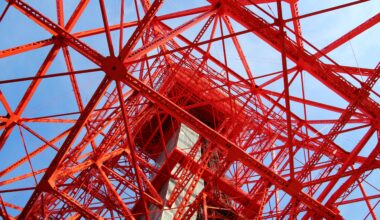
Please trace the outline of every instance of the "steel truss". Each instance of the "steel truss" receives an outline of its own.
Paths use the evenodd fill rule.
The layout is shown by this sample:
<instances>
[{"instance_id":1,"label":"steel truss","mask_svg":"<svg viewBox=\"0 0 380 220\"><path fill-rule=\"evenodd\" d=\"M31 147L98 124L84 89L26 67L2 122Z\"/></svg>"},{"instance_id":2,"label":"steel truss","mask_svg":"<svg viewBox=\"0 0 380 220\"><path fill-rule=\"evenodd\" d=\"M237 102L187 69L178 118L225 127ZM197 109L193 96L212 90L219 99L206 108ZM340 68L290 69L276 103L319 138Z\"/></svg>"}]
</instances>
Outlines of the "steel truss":
<instances>
[{"instance_id":1,"label":"steel truss","mask_svg":"<svg viewBox=\"0 0 380 220\"><path fill-rule=\"evenodd\" d=\"M9 38L10 45L0 51L0 58L5 61L42 51L47 51L34 76L20 77L16 75L0 80L1 117L0 158L5 161L0 170L0 216L6 219L126 219L151 218L153 213L168 209L176 209L174 219L190 219L193 215L203 219L260 219L265 218L342 219L342 207L352 205L361 209L365 217L376 219L380 194L377 183L380 148L380 110L377 80L380 76L380 63L373 67L339 65L329 54L361 34L373 29L380 20L379 12L322 48L318 48L303 37L302 20L353 7L362 7L368 1L355 1L300 15L297 6L308 2L264 0L210 0L194 6L190 3L187 9L176 10L173 2L160 0L120 1L112 8L107 1L80 0L69 14L67 2L55 0L56 14L42 12L36 3L19 0L5 0L0 19L0 27L14 14L49 33L52 37L15 46ZM58 79L65 79L72 94L59 98L60 106L75 110L52 113L45 109L31 111L29 107L45 101L55 103L46 90L42 90L46 97L41 97L41 87L50 81L52 91ZM277 72L258 72L250 54L266 52L248 50L246 35L259 41L277 54ZM178 148L168 149L172 139L177 136L182 123L201 136L187 154ZM88 10L101 21L102 27L78 31L74 28ZM172 178L176 184L168 199L162 197L162 187ZM82 85L87 76L97 77L96 83L92 83L90 97L85 98L88 89ZM321 96L308 96L312 87L306 80L321 84ZM20 85L24 88L20 98L7 92L9 87ZM191 200L199 180L204 181L204 189ZM61 71L50 73L58 61L62 63ZM329 103L327 96L333 97L337 103ZM90 39L95 38L98 43L95 47ZM44 125L56 126L49 131ZM107 49L97 49L101 43ZM89 64L79 66L78 61ZM180 205L173 204L180 198ZM40 55L31 59L42 59Z\"/></svg>"}]
</instances>

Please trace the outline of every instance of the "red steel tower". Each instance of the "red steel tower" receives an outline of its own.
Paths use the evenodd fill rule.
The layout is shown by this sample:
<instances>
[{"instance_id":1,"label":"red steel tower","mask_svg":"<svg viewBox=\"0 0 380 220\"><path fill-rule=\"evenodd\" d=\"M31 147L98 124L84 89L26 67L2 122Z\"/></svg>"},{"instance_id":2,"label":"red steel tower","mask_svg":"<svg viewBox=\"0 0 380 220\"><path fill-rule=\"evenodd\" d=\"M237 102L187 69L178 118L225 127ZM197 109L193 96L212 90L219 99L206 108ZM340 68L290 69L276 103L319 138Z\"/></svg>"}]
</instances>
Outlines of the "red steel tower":
<instances>
[{"instance_id":1,"label":"red steel tower","mask_svg":"<svg viewBox=\"0 0 380 220\"><path fill-rule=\"evenodd\" d=\"M380 197L379 175L380 159L380 100L378 79L380 75L379 50L380 1L354 1L238 0L181 1L177 0L107 0L49 1L3 0L0 4L0 216L4 219L308 219L378 218Z\"/></svg>"}]
</instances>

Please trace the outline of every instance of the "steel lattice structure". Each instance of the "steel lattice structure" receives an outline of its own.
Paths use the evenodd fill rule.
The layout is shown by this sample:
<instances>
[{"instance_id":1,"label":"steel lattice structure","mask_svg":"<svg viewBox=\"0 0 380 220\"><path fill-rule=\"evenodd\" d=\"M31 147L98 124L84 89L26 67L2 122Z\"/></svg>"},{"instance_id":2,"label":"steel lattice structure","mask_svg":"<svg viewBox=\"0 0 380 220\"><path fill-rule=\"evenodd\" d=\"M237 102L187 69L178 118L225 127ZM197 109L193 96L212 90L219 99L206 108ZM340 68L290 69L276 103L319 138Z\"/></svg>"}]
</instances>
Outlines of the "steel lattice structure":
<instances>
[{"instance_id":1,"label":"steel lattice structure","mask_svg":"<svg viewBox=\"0 0 380 220\"><path fill-rule=\"evenodd\" d=\"M6 0L1 3L0 35L9 37L0 44L0 70L11 74L0 74L0 128L0 216L5 219L153 219L153 214L173 209L174 219L333 219L350 218L345 207L361 211L357 216L375 219L379 209L380 123L379 87L380 65L376 56L365 66L339 64L340 48L364 34L367 42L376 38L375 28L380 19L379 6L375 15L368 12L366 19L325 43L308 41L304 21L367 5L380 6L378 1L355 1L327 6L310 12L298 11L311 1L239 0L181 1L169 0L112 0L46 1ZM186 151L177 147L169 148L184 125L200 136ZM175 184L166 198L161 191L171 178ZM325 31L317 27L316 35L324 35ZM196 188L201 182L203 188L198 192ZM20 69L29 74L18 74Z\"/></svg>"}]
</instances>

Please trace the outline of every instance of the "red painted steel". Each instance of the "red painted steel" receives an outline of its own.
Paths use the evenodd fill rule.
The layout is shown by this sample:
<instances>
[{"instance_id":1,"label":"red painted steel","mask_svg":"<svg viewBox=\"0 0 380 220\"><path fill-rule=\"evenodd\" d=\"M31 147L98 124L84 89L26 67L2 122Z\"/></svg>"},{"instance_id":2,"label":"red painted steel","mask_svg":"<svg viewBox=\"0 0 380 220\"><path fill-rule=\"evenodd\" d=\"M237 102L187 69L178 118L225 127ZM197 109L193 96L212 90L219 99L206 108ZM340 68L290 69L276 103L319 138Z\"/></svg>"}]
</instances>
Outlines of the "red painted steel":
<instances>
[{"instance_id":1,"label":"red painted steel","mask_svg":"<svg viewBox=\"0 0 380 220\"><path fill-rule=\"evenodd\" d=\"M302 20L350 8L360 7L369 1L354 1L300 15L300 5L309 3L295 0L213 0L187 5L177 3L184 9L178 10L172 2L143 0L117 1L117 11L104 0L94 1L82 0L68 13L66 1L56 0L56 17L37 9L36 3L19 0L6 0L0 18L0 27L13 12L49 33L51 37L16 46L12 43L0 52L0 58L5 61L49 47L34 76L24 77L13 76L0 80L0 130L0 160L7 161L0 168L0 216L5 219L151 219L163 212L171 212L174 219L280 219L288 218L339 219L346 217L341 208L350 204L363 211L363 217L377 218L380 191L377 179L380 165L380 112L378 84L380 73L380 63L373 68L339 64L328 55L358 36L376 27L380 20L379 12L319 49L303 37ZM38 114L30 115L28 106L44 101L53 102L46 90L46 97L41 97L41 84L65 78L72 93L60 98L75 111L66 111L62 103L63 112L51 114L47 109L40 109ZM269 50L276 53L277 72L259 71L250 54L264 55L265 51L249 51L254 38L264 42ZM183 124L199 134L199 140L186 152L178 148L176 140ZM101 27L77 31L76 27L87 10L100 21ZM96 76L100 82L96 85L91 84L94 92L87 98L88 90L83 85L83 77ZM6 86L24 84L25 89L20 98L7 92ZM320 84L320 96L310 95L313 91L307 80ZM57 73L50 73L57 61L64 66ZM102 35L96 46L87 39ZM45 124L56 125L57 130L42 129ZM165 190L169 181L175 182L173 188ZM92 64L80 66L77 59ZM107 49L98 49L101 44ZM329 97L337 102L332 104ZM350 144L341 140L350 140Z\"/></svg>"}]
</instances>

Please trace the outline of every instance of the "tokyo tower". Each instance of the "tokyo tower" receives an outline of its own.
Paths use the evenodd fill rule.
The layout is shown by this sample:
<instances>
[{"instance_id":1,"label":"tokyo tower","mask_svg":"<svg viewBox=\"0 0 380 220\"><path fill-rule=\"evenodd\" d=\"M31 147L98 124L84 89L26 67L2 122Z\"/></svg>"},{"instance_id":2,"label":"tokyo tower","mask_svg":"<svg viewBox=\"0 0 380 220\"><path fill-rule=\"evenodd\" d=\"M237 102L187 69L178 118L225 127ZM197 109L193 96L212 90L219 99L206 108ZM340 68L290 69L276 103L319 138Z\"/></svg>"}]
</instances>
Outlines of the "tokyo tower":
<instances>
[{"instance_id":1,"label":"tokyo tower","mask_svg":"<svg viewBox=\"0 0 380 220\"><path fill-rule=\"evenodd\" d=\"M376 219L380 212L380 84L378 80L380 76L380 0L354 0L329 1L297 0L54 0L44 1L22 0L2 0L0 4L0 219L8 220L19 219L222 219Z\"/></svg>"}]
</instances>

